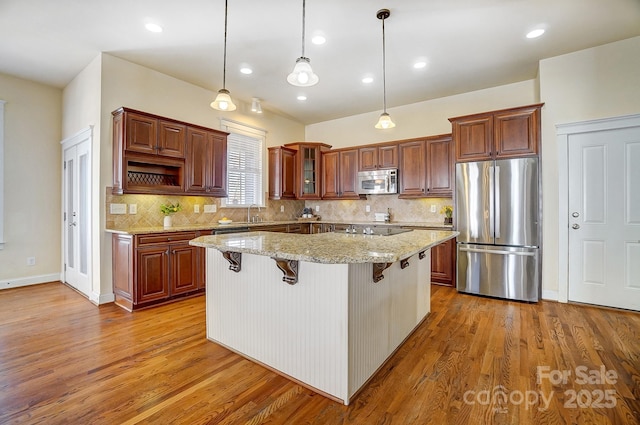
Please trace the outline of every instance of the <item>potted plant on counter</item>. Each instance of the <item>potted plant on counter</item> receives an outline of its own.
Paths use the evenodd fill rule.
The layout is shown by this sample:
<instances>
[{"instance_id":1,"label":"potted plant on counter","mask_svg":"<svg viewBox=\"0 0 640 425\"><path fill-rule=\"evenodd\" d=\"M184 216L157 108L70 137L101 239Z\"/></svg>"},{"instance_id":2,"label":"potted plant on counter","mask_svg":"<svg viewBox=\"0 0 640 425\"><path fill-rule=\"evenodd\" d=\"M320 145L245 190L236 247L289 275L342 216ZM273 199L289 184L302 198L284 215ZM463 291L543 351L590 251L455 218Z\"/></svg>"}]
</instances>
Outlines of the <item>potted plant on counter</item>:
<instances>
[{"instance_id":1,"label":"potted plant on counter","mask_svg":"<svg viewBox=\"0 0 640 425\"><path fill-rule=\"evenodd\" d=\"M453 207L450 205L446 205L441 208L441 209L440 213L445 215L444 224L448 225L452 225L452 221Z\"/></svg>"},{"instance_id":2,"label":"potted plant on counter","mask_svg":"<svg viewBox=\"0 0 640 425\"><path fill-rule=\"evenodd\" d=\"M178 203L175 204L171 203L166 204L162 204L160 208L162 213L164 214L164 220L163 224L165 228L172 227L172 217L171 215L181 210L182 206Z\"/></svg>"}]
</instances>

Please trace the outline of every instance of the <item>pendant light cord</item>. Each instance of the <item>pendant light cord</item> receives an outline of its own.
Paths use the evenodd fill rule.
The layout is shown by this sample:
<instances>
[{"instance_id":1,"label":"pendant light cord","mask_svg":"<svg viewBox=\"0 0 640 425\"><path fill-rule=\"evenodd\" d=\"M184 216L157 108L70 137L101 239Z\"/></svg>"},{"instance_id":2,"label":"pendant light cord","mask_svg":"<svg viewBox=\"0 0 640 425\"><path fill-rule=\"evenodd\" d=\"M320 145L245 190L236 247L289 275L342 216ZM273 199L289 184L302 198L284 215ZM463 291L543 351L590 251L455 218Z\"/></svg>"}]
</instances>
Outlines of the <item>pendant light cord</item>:
<instances>
[{"instance_id":1,"label":"pendant light cord","mask_svg":"<svg viewBox=\"0 0 640 425\"><path fill-rule=\"evenodd\" d=\"M228 0L225 0L225 14L224 29L224 33L223 66L223 89L226 89L226 72L227 40L227 26L228 4Z\"/></svg>"},{"instance_id":2,"label":"pendant light cord","mask_svg":"<svg viewBox=\"0 0 640 425\"><path fill-rule=\"evenodd\" d=\"M305 57L305 14L306 4L306 0L303 0L302 19L302 57Z\"/></svg>"},{"instance_id":3,"label":"pendant light cord","mask_svg":"<svg viewBox=\"0 0 640 425\"><path fill-rule=\"evenodd\" d=\"M383 105L384 113L386 113L386 51L385 44L386 46L385 39L385 19L387 19L383 17L382 20L382 33L383 47L382 51L383 63Z\"/></svg>"}]
</instances>

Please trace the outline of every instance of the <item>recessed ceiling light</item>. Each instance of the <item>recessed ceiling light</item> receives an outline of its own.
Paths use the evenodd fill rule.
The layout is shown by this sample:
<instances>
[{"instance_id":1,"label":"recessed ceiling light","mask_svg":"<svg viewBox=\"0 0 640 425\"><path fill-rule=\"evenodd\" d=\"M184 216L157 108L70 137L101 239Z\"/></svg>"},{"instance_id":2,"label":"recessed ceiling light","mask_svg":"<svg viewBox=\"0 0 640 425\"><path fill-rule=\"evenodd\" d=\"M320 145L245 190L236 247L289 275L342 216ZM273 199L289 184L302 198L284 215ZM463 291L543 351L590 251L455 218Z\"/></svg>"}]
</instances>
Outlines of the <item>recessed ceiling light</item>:
<instances>
[{"instance_id":1,"label":"recessed ceiling light","mask_svg":"<svg viewBox=\"0 0 640 425\"><path fill-rule=\"evenodd\" d=\"M413 67L416 69L421 69L426 67L427 63L424 61L419 61L415 63L414 63Z\"/></svg>"},{"instance_id":2,"label":"recessed ceiling light","mask_svg":"<svg viewBox=\"0 0 640 425\"><path fill-rule=\"evenodd\" d=\"M324 36L320 35L317 35L312 38L312 43L316 45L321 45L325 43L326 42L326 38Z\"/></svg>"},{"instance_id":3,"label":"recessed ceiling light","mask_svg":"<svg viewBox=\"0 0 640 425\"><path fill-rule=\"evenodd\" d=\"M533 30L526 34L526 37L530 39L539 37L545 33L545 29L540 28L538 29Z\"/></svg>"},{"instance_id":4,"label":"recessed ceiling light","mask_svg":"<svg viewBox=\"0 0 640 425\"><path fill-rule=\"evenodd\" d=\"M297 100L302 101L303 101L307 100L307 96L303 95L298 95L297 98Z\"/></svg>"},{"instance_id":5,"label":"recessed ceiling light","mask_svg":"<svg viewBox=\"0 0 640 425\"><path fill-rule=\"evenodd\" d=\"M374 81L373 77L369 76L367 76L361 79L362 83L367 84L369 84L373 82Z\"/></svg>"},{"instance_id":6,"label":"recessed ceiling light","mask_svg":"<svg viewBox=\"0 0 640 425\"><path fill-rule=\"evenodd\" d=\"M156 33L159 33L163 31L163 29L160 25L153 23L149 23L145 24L145 27L148 31Z\"/></svg>"},{"instance_id":7,"label":"recessed ceiling light","mask_svg":"<svg viewBox=\"0 0 640 425\"><path fill-rule=\"evenodd\" d=\"M252 69L246 66L240 68L240 73L248 75L253 73Z\"/></svg>"}]
</instances>

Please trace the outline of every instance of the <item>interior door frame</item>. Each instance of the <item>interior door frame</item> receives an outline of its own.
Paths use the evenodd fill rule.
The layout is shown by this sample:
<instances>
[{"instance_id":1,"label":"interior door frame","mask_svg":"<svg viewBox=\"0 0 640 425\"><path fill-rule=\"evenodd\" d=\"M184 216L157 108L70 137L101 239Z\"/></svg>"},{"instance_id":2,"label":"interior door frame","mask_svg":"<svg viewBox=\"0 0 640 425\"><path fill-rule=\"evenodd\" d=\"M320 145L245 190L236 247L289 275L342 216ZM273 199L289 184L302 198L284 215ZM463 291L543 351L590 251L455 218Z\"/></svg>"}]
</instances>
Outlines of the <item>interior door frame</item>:
<instances>
[{"instance_id":1,"label":"interior door frame","mask_svg":"<svg viewBox=\"0 0 640 425\"><path fill-rule=\"evenodd\" d=\"M556 137L558 152L558 173L559 187L558 210L558 277L558 302L568 303L569 281L569 181L569 141L571 135L636 127L640 127L640 114L622 116L556 125Z\"/></svg>"},{"instance_id":2,"label":"interior door frame","mask_svg":"<svg viewBox=\"0 0 640 425\"><path fill-rule=\"evenodd\" d=\"M64 217L66 199L65 198L65 173L64 169L65 157L65 152L69 149L81 143L88 142L89 167L93 167L92 146L93 126L89 126L70 137L61 141L61 168L62 172L61 185L61 211L60 216ZM93 282L93 235L92 231L93 213L93 200L92 185L93 173L91 170L88 175L90 181L87 182L89 189L87 196L88 208L87 214L88 228L87 255L88 261L87 266L88 268L87 273L89 280L89 289L90 293L86 295L92 300ZM66 243L66 221L63 221L60 229L61 237L60 280L65 283L66 278L65 273Z\"/></svg>"}]
</instances>

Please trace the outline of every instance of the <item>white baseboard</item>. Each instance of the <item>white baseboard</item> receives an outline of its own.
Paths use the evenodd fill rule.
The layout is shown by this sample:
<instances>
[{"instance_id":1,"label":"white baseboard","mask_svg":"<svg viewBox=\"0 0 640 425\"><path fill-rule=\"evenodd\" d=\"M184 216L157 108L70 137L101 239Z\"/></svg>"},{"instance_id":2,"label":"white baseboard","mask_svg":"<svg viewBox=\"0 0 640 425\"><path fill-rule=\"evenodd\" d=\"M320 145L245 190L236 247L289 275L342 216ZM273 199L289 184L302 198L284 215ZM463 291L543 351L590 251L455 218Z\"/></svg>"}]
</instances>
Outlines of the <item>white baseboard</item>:
<instances>
[{"instance_id":1,"label":"white baseboard","mask_svg":"<svg viewBox=\"0 0 640 425\"><path fill-rule=\"evenodd\" d=\"M112 293L103 294L99 294L94 292L92 292L90 297L90 301L97 305L105 304L107 303L111 303L115 301L115 295Z\"/></svg>"},{"instance_id":2,"label":"white baseboard","mask_svg":"<svg viewBox=\"0 0 640 425\"><path fill-rule=\"evenodd\" d=\"M542 299L546 300L557 301L559 300L559 294L557 290L542 290Z\"/></svg>"},{"instance_id":3,"label":"white baseboard","mask_svg":"<svg viewBox=\"0 0 640 425\"><path fill-rule=\"evenodd\" d=\"M59 273L55 273L53 274L42 275L36 276L32 276L20 278L3 280L0 281L0 289L6 289L46 283L60 281L61 277Z\"/></svg>"}]
</instances>

